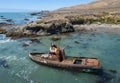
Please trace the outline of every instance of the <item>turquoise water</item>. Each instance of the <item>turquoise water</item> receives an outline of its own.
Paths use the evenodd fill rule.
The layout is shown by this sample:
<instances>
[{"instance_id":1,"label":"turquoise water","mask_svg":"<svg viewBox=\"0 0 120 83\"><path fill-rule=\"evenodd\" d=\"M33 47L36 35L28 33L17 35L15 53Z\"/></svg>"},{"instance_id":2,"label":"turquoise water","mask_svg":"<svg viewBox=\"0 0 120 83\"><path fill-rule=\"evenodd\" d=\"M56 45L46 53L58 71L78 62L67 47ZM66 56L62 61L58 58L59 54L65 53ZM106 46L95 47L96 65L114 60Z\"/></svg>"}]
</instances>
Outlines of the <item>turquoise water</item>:
<instances>
[{"instance_id":1,"label":"turquoise water","mask_svg":"<svg viewBox=\"0 0 120 83\"><path fill-rule=\"evenodd\" d=\"M2 13L1 11L0 16L0 22L11 23L9 24L13 23L11 24L23 25L32 21L35 21L37 18L37 16L31 16L30 13L28 13L20 12L22 13L18 12L7 12L3 13L5 12ZM7 22L4 20L7 19L12 19L14 21L12 22ZM27 21L23 19L27 19L26 18L30 20L28 21ZM1 18L1 16L2 16L2 17ZM5 18L5 19L4 19L4 18Z\"/></svg>"},{"instance_id":2,"label":"turquoise water","mask_svg":"<svg viewBox=\"0 0 120 83\"><path fill-rule=\"evenodd\" d=\"M73 56L79 56L94 57L99 59L100 60L104 70L104 75L97 75L86 73L79 72L75 72L59 69L48 67L37 64L33 62L29 59L28 54L31 52L47 52L52 41L50 40L51 36L45 37L36 37L41 41L38 43L32 42L27 38L19 39L15 40L11 40L3 35L0 35L0 82L3 83L120 83L120 64L119 66L120 60L120 34L115 33L101 32L88 32L84 33L74 33L66 35L61 35L62 39L59 41L54 42L62 47L67 46L65 49L66 53L66 55ZM29 42L29 46L25 47L23 47L23 44L27 42L28 44ZM115 72L110 72L113 71Z\"/></svg>"}]
</instances>

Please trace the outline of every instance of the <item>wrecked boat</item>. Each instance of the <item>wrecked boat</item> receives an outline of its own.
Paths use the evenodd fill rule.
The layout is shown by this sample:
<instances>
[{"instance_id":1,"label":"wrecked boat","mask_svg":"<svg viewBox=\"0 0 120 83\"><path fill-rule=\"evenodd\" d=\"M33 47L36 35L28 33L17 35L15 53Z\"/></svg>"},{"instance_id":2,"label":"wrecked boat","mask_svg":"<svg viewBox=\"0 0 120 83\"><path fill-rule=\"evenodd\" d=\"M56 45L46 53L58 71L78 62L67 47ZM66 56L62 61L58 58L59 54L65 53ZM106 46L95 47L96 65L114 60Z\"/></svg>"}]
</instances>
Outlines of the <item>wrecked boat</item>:
<instances>
[{"instance_id":1,"label":"wrecked boat","mask_svg":"<svg viewBox=\"0 0 120 83\"><path fill-rule=\"evenodd\" d=\"M39 64L45 65L48 66L60 68L67 69L75 71L91 72L99 72L102 68L102 67L99 60L96 58L82 57L76 57L66 56L66 59L65 59L61 61L60 61L55 57L53 55L52 59L49 55L50 54L44 53L30 53L29 56L30 59L35 62Z\"/></svg>"}]
</instances>

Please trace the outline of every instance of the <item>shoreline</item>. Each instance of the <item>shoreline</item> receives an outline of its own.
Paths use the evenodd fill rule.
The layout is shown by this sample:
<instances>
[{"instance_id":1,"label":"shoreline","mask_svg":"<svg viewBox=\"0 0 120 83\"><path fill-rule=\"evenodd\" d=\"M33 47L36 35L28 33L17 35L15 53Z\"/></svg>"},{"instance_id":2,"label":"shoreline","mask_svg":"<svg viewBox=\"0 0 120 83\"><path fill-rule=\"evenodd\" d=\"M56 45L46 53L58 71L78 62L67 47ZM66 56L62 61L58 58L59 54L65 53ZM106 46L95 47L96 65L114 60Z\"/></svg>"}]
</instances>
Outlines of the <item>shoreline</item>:
<instances>
[{"instance_id":1,"label":"shoreline","mask_svg":"<svg viewBox=\"0 0 120 83\"><path fill-rule=\"evenodd\" d=\"M14 26L14 25L10 27L7 27L10 25L6 25L2 24L0 28L0 33L2 33L6 34L7 37L10 37L14 39L26 37L29 37L44 36L58 34L58 33L61 34L75 32L80 32L93 31L97 31L114 32L119 33L120 31L120 24L109 24L97 22L98 23L93 23L85 22L85 20L81 19L81 16L73 14L71 17L71 15L61 14L55 14L50 12L50 13L46 14L49 16L39 19L38 19L34 22L29 23L22 26ZM83 21L82 22L82 23L79 22Z\"/></svg>"},{"instance_id":2,"label":"shoreline","mask_svg":"<svg viewBox=\"0 0 120 83\"><path fill-rule=\"evenodd\" d=\"M69 32L65 32L65 33L69 33L76 32L74 33L78 32L80 33L83 32L88 32L86 31L95 32L107 32L116 33L120 33L120 24L83 24L81 25L78 24L74 25L70 25L73 26L74 31ZM37 33L27 34L18 30L19 29L21 29L21 25L20 27L19 25L20 28L15 28L10 30L6 31L3 29L2 28L2 27L0 29L2 29L0 30L1 34L6 34L7 37L12 37L10 38L15 39L27 37L31 37L44 36L55 35L56 34L57 36L57 33L53 34L49 34L43 31L42 30L40 34ZM3 27L8 28L6 27L8 26L3 26ZM16 26L11 26L11 27L15 27ZM64 33L59 33L62 34ZM10 27L8 27L9 28L10 29Z\"/></svg>"},{"instance_id":3,"label":"shoreline","mask_svg":"<svg viewBox=\"0 0 120 83\"><path fill-rule=\"evenodd\" d=\"M74 31L81 31L82 29L88 31L106 31L117 30L115 29L120 30L120 24L84 24L82 25L73 25L74 29L77 29Z\"/></svg>"}]
</instances>

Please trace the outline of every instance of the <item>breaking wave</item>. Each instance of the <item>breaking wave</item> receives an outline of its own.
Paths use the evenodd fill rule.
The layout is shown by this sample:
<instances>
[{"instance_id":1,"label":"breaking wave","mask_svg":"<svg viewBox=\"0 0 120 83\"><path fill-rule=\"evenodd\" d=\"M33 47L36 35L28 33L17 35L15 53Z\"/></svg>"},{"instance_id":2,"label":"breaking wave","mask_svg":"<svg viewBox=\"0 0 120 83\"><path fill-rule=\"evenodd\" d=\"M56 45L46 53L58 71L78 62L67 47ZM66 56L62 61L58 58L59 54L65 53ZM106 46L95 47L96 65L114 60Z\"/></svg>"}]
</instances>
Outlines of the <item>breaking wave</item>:
<instances>
[{"instance_id":1,"label":"breaking wave","mask_svg":"<svg viewBox=\"0 0 120 83\"><path fill-rule=\"evenodd\" d=\"M0 34L0 43L4 43L9 42L15 41L14 40L10 40L12 39L6 37L6 35L2 34Z\"/></svg>"}]
</instances>

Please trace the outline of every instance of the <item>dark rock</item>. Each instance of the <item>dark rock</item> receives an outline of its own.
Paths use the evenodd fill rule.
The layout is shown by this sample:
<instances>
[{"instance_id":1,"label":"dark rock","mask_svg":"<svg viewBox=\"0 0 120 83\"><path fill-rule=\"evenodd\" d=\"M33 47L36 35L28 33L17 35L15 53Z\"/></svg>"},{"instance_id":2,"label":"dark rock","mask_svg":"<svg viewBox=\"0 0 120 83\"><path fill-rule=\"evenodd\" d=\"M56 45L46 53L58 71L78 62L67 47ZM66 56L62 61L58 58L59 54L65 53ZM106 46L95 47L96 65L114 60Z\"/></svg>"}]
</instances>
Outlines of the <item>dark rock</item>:
<instances>
[{"instance_id":1,"label":"dark rock","mask_svg":"<svg viewBox=\"0 0 120 83\"><path fill-rule=\"evenodd\" d=\"M23 19L26 21L29 21L29 19L27 18Z\"/></svg>"},{"instance_id":2,"label":"dark rock","mask_svg":"<svg viewBox=\"0 0 120 83\"><path fill-rule=\"evenodd\" d=\"M44 27L40 26L27 26L26 30L28 30L32 32L32 33L36 33L40 31L45 31Z\"/></svg>"},{"instance_id":3,"label":"dark rock","mask_svg":"<svg viewBox=\"0 0 120 83\"><path fill-rule=\"evenodd\" d=\"M50 40L57 41L61 39L61 37L59 36L54 36L50 38L52 39Z\"/></svg>"},{"instance_id":4,"label":"dark rock","mask_svg":"<svg viewBox=\"0 0 120 83\"><path fill-rule=\"evenodd\" d=\"M39 39L31 38L32 39L28 39L33 42L40 43Z\"/></svg>"},{"instance_id":5,"label":"dark rock","mask_svg":"<svg viewBox=\"0 0 120 83\"><path fill-rule=\"evenodd\" d=\"M25 47L29 46L29 43L25 43L24 42L23 47Z\"/></svg>"},{"instance_id":6,"label":"dark rock","mask_svg":"<svg viewBox=\"0 0 120 83\"><path fill-rule=\"evenodd\" d=\"M110 72L115 74L116 73L118 72L115 70L109 70Z\"/></svg>"},{"instance_id":7,"label":"dark rock","mask_svg":"<svg viewBox=\"0 0 120 83\"><path fill-rule=\"evenodd\" d=\"M4 21L9 22L15 22L11 19L7 19Z\"/></svg>"},{"instance_id":8,"label":"dark rock","mask_svg":"<svg viewBox=\"0 0 120 83\"><path fill-rule=\"evenodd\" d=\"M7 37L11 37L13 39L21 38L28 37L37 37L39 35L35 34L31 33L32 34L25 33L20 30L14 29L10 29L12 30L7 31L6 35Z\"/></svg>"},{"instance_id":9,"label":"dark rock","mask_svg":"<svg viewBox=\"0 0 120 83\"><path fill-rule=\"evenodd\" d=\"M16 25L13 24L10 24L3 22L0 23L0 28L4 28L3 29L5 28L10 29L8 28L12 28Z\"/></svg>"},{"instance_id":10,"label":"dark rock","mask_svg":"<svg viewBox=\"0 0 120 83\"><path fill-rule=\"evenodd\" d=\"M34 22L35 21L30 21L29 24Z\"/></svg>"},{"instance_id":11,"label":"dark rock","mask_svg":"<svg viewBox=\"0 0 120 83\"><path fill-rule=\"evenodd\" d=\"M55 22L57 23L50 23L52 22L48 23L44 24L46 23L39 23L41 24L35 23L31 23L23 27L25 33L26 31L28 33L29 31L29 34L33 34L42 35L47 35L52 34L50 35L54 34L63 33L74 32L74 30L71 24L70 23L66 23L65 21L65 23L61 23L61 20L60 23Z\"/></svg>"},{"instance_id":12,"label":"dark rock","mask_svg":"<svg viewBox=\"0 0 120 83\"><path fill-rule=\"evenodd\" d=\"M88 39L90 41L93 39Z\"/></svg>"},{"instance_id":13,"label":"dark rock","mask_svg":"<svg viewBox=\"0 0 120 83\"><path fill-rule=\"evenodd\" d=\"M0 67L7 68L9 67L6 60L4 58L0 58Z\"/></svg>"},{"instance_id":14,"label":"dark rock","mask_svg":"<svg viewBox=\"0 0 120 83\"><path fill-rule=\"evenodd\" d=\"M42 19L42 17L37 17L37 19Z\"/></svg>"},{"instance_id":15,"label":"dark rock","mask_svg":"<svg viewBox=\"0 0 120 83\"><path fill-rule=\"evenodd\" d=\"M79 42L77 41L74 42L77 44L79 44Z\"/></svg>"},{"instance_id":16,"label":"dark rock","mask_svg":"<svg viewBox=\"0 0 120 83\"><path fill-rule=\"evenodd\" d=\"M115 76L109 73L103 72L100 76L100 80L103 80L105 83L110 81L114 79L115 77Z\"/></svg>"},{"instance_id":17,"label":"dark rock","mask_svg":"<svg viewBox=\"0 0 120 83\"><path fill-rule=\"evenodd\" d=\"M30 15L34 16L38 15L38 13L31 13Z\"/></svg>"},{"instance_id":18,"label":"dark rock","mask_svg":"<svg viewBox=\"0 0 120 83\"><path fill-rule=\"evenodd\" d=\"M67 23L55 24L54 23L47 29L47 33L54 34L61 33L74 32L73 26L71 24Z\"/></svg>"},{"instance_id":19,"label":"dark rock","mask_svg":"<svg viewBox=\"0 0 120 83\"><path fill-rule=\"evenodd\" d=\"M0 16L0 17L4 17L5 16Z\"/></svg>"},{"instance_id":20,"label":"dark rock","mask_svg":"<svg viewBox=\"0 0 120 83\"><path fill-rule=\"evenodd\" d=\"M34 12L29 15L35 16L47 14L46 15L50 12L48 11L42 11L38 12Z\"/></svg>"},{"instance_id":21,"label":"dark rock","mask_svg":"<svg viewBox=\"0 0 120 83\"><path fill-rule=\"evenodd\" d=\"M9 25L11 25L3 22L1 24L0 22L0 27Z\"/></svg>"},{"instance_id":22,"label":"dark rock","mask_svg":"<svg viewBox=\"0 0 120 83\"><path fill-rule=\"evenodd\" d=\"M97 80L96 83L105 83L105 81L103 80Z\"/></svg>"},{"instance_id":23,"label":"dark rock","mask_svg":"<svg viewBox=\"0 0 120 83\"><path fill-rule=\"evenodd\" d=\"M96 37L96 34L92 33L91 36Z\"/></svg>"}]
</instances>

